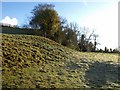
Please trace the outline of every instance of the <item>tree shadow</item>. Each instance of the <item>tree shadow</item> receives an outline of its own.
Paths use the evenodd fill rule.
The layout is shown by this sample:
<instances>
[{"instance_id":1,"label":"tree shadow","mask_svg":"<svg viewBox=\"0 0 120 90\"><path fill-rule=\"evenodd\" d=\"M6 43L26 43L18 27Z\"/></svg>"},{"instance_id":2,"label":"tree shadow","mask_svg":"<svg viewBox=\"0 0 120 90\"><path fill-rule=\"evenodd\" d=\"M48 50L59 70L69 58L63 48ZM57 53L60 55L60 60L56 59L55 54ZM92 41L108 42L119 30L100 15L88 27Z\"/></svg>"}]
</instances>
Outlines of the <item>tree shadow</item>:
<instances>
[{"instance_id":1,"label":"tree shadow","mask_svg":"<svg viewBox=\"0 0 120 90\"><path fill-rule=\"evenodd\" d=\"M105 62L96 62L92 64L89 68L90 69L85 72L86 85L90 86L92 88L99 88L105 85L109 85L110 87L110 84L108 84L109 82L113 83L118 84L120 85L120 80L118 76L120 76L119 70L120 72L120 66L112 64Z\"/></svg>"}]
</instances>

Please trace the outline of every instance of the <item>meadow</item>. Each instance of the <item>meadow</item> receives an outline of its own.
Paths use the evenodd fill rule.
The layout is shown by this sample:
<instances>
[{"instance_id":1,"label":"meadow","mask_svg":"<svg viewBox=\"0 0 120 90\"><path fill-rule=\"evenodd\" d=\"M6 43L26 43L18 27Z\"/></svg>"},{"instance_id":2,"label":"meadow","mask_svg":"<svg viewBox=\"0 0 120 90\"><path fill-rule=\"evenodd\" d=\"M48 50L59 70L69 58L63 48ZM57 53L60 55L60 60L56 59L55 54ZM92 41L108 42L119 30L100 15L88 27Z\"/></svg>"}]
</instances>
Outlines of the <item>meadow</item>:
<instances>
[{"instance_id":1,"label":"meadow","mask_svg":"<svg viewBox=\"0 0 120 90\"><path fill-rule=\"evenodd\" d=\"M106 53L85 52L80 52L70 49L59 44L49 39L39 36L29 35L9 34L3 34L2 37L2 50L3 54L2 59L2 81L3 79L2 86L4 88L104 88L119 89L120 87L120 82L118 77L119 75L118 68L120 68L120 64L118 62L118 58L119 58L118 54Z\"/></svg>"}]
</instances>

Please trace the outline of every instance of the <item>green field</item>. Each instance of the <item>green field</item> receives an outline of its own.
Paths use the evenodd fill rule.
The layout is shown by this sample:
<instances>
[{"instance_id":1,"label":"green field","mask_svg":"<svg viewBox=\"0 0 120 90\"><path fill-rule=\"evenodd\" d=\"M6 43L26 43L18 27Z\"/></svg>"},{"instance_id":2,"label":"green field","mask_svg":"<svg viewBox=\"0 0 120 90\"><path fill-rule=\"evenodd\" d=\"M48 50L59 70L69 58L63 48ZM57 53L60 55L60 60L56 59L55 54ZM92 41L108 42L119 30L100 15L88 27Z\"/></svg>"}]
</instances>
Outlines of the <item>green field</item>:
<instances>
[{"instance_id":1,"label":"green field","mask_svg":"<svg viewBox=\"0 0 120 90\"><path fill-rule=\"evenodd\" d=\"M10 88L108 88L119 89L120 87L120 82L118 79L118 67L120 68L118 61L118 54L97 53L83 52L78 52L76 51L63 46L51 40L39 36L25 35L21 35L3 34L2 37L2 50L3 54L2 63L2 75L3 83L2 81L3 88L9 87Z\"/></svg>"}]
</instances>

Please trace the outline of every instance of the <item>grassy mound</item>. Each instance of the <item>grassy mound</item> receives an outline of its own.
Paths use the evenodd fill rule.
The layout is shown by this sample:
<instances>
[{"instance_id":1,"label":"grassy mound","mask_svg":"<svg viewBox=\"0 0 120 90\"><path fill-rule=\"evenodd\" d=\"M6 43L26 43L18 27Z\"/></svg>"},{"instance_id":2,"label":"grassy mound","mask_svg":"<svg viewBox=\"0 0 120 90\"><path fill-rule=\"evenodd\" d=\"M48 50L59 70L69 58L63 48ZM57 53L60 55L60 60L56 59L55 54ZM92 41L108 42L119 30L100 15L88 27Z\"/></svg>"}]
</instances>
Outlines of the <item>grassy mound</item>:
<instances>
[{"instance_id":1,"label":"grassy mound","mask_svg":"<svg viewBox=\"0 0 120 90\"><path fill-rule=\"evenodd\" d=\"M25 35L21 35L3 34L2 37L2 50L3 54L2 63L2 74L3 84L2 82L3 88L9 87L12 88L92 88L120 88L120 86L118 78L118 69L119 65L118 60L118 55L116 54L95 53L88 53L78 52L71 49L65 47L51 40L39 36Z\"/></svg>"}]
</instances>

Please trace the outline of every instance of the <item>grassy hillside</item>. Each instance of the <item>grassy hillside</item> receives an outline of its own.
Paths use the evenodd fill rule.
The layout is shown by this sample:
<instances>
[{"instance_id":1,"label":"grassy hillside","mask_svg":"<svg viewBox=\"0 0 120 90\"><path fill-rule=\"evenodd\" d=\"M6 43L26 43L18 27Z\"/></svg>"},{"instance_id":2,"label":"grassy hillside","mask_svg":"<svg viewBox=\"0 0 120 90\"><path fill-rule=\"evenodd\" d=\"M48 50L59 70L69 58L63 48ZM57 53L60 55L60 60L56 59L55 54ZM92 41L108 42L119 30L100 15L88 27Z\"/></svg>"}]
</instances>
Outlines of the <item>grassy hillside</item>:
<instances>
[{"instance_id":1,"label":"grassy hillside","mask_svg":"<svg viewBox=\"0 0 120 90\"><path fill-rule=\"evenodd\" d=\"M44 88L42 87L49 88L54 88L52 87L59 88L110 88L120 88L120 86L118 78L118 55L116 54L95 53L88 53L78 52L71 49L65 47L55 42L40 36L25 35L21 35L3 34L2 37L3 41L2 42L3 57L2 64L2 71L3 69L2 76L3 82L2 84L5 89L5 87L18 88Z\"/></svg>"}]
</instances>

